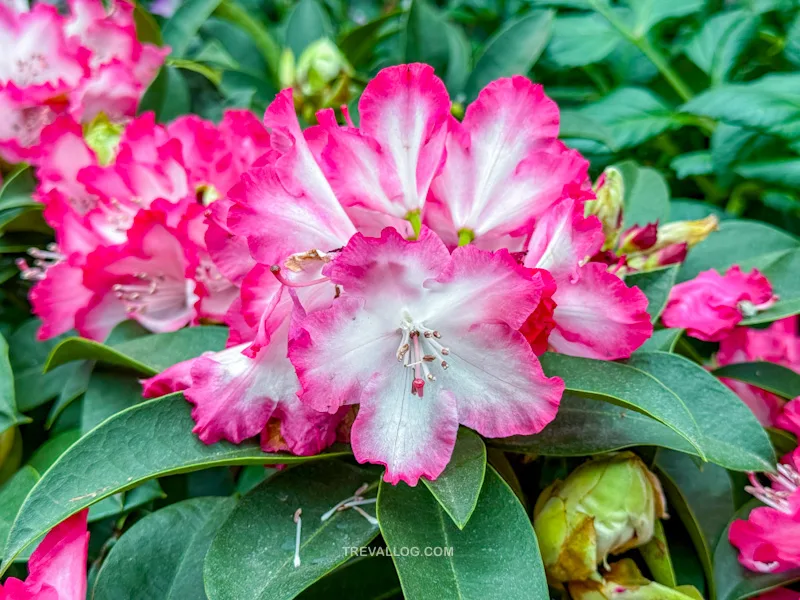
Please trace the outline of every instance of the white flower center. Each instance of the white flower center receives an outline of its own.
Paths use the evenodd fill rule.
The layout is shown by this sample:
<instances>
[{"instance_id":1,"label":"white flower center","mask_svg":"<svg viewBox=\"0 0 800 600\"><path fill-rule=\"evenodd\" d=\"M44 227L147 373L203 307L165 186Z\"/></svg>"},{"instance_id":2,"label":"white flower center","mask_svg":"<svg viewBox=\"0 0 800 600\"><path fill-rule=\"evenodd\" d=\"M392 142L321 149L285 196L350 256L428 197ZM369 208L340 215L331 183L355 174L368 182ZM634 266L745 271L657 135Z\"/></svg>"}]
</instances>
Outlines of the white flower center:
<instances>
[{"instance_id":1,"label":"white flower center","mask_svg":"<svg viewBox=\"0 0 800 600\"><path fill-rule=\"evenodd\" d=\"M789 499L800 486L800 473L790 465L784 464L777 464L778 474L766 474L772 484L777 484L778 489L767 487L760 483L753 472L748 475L753 486L746 486L745 490L765 504L786 514L794 514Z\"/></svg>"},{"instance_id":2,"label":"white flower center","mask_svg":"<svg viewBox=\"0 0 800 600\"><path fill-rule=\"evenodd\" d=\"M184 306L187 302L187 298L191 296L193 282L189 280L180 280L169 278L162 274L137 273L135 277L142 283L126 284L115 284L112 288L115 294L124 304L127 312L141 314L171 309L177 306Z\"/></svg>"},{"instance_id":3,"label":"white flower center","mask_svg":"<svg viewBox=\"0 0 800 600\"><path fill-rule=\"evenodd\" d=\"M397 360L403 363L405 368L413 368L415 375L412 385L411 392L422 397L425 383L435 381L436 377L431 371L431 366L438 361L440 366L445 371L449 366L444 357L450 355L450 350L441 344L441 333L416 322L406 314L400 326L401 340L396 353Z\"/></svg>"}]
</instances>

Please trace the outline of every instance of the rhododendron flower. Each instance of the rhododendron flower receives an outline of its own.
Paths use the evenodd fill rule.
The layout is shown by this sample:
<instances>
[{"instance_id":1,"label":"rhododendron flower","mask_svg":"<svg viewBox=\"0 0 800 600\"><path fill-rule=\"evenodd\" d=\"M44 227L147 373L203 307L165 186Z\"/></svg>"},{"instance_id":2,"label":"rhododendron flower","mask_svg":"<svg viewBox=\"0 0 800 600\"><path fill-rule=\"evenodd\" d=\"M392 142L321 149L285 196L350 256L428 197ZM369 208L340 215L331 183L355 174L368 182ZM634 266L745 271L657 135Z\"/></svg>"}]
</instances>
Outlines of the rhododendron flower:
<instances>
[{"instance_id":1,"label":"rhododendron flower","mask_svg":"<svg viewBox=\"0 0 800 600\"><path fill-rule=\"evenodd\" d=\"M723 276L713 270L703 272L693 279L674 286L662 316L662 321L667 327L684 328L689 336L705 341L719 341L729 334L737 324L744 319L770 307L777 299L768 280L756 268L748 274L743 273L738 266L734 265Z\"/></svg>"},{"instance_id":2,"label":"rhododendron flower","mask_svg":"<svg viewBox=\"0 0 800 600\"><path fill-rule=\"evenodd\" d=\"M756 474L750 474L751 486L745 489L767 506L753 509L746 520L737 520L732 523L729 534L730 542L739 549L739 562L748 569L764 573L776 573L800 567L800 447L791 454L784 457L779 465L777 474L767 474L772 486L767 487L757 480Z\"/></svg>"},{"instance_id":3,"label":"rhododendron flower","mask_svg":"<svg viewBox=\"0 0 800 600\"><path fill-rule=\"evenodd\" d=\"M507 251L487 252L471 246L450 251L433 232L425 228L417 241L407 241L395 229L386 228L378 239L356 234L338 256L323 272L345 291L329 308L312 312L298 321L298 329L288 351L302 384L301 400L315 409L335 413L348 404L361 404L350 435L354 453L359 462L376 462L386 466L385 481L395 483L402 480L414 486L422 475L434 480L447 465L454 446L459 422L491 438L538 432L554 418L564 386L559 378L546 378L528 343L517 330L540 301L541 279L519 266Z\"/></svg>"},{"instance_id":4,"label":"rhododendron flower","mask_svg":"<svg viewBox=\"0 0 800 600\"><path fill-rule=\"evenodd\" d=\"M126 1L113 2L108 12L100 0L72 0L69 4L70 14L61 16L55 7L37 2L30 11L13 9L0 3L0 40L8 50L0 61L0 101L5 117L0 128L0 151L5 160L37 162L39 158L39 141L42 130L60 114L69 114L80 122L88 122L102 113L115 120L124 120L133 116L141 96L157 72L169 50L138 42L133 17L134 4Z\"/></svg>"},{"instance_id":5,"label":"rhododendron flower","mask_svg":"<svg viewBox=\"0 0 800 600\"><path fill-rule=\"evenodd\" d=\"M775 426L790 432L796 436L800 437L800 396L784 404L780 413L775 419Z\"/></svg>"},{"instance_id":6,"label":"rhododendron flower","mask_svg":"<svg viewBox=\"0 0 800 600\"><path fill-rule=\"evenodd\" d=\"M776 588L766 593L758 595L754 600L800 600L800 592L795 591L784 588Z\"/></svg>"},{"instance_id":7,"label":"rhododendron flower","mask_svg":"<svg viewBox=\"0 0 800 600\"><path fill-rule=\"evenodd\" d=\"M776 363L800 373L800 337L797 333L797 317L790 317L772 323L769 327L761 329L738 327L720 342L720 347L715 359L718 366L747 362L763 361ZM793 418L794 406L784 408L785 401L777 395L752 385L731 379L719 378L749 406L763 426L777 426L794 432L794 426L790 422ZM778 424L779 417L783 424Z\"/></svg>"},{"instance_id":8,"label":"rhododendron flower","mask_svg":"<svg viewBox=\"0 0 800 600\"><path fill-rule=\"evenodd\" d=\"M88 508L68 518L51 530L44 538L33 552L28 562L28 576L24 581L10 577L0 585L0 600L85 600L87 591L86 565L88 550L89 534L87 530Z\"/></svg>"}]
</instances>

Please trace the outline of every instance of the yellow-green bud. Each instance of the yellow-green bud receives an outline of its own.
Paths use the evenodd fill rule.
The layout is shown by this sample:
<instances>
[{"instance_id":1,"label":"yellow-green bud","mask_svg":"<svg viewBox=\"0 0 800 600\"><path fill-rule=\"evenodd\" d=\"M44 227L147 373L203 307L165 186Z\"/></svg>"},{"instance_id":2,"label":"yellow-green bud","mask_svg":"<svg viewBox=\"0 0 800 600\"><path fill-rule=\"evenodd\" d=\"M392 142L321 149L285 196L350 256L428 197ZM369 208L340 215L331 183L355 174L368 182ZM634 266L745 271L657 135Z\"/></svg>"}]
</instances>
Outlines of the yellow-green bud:
<instances>
[{"instance_id":1,"label":"yellow-green bud","mask_svg":"<svg viewBox=\"0 0 800 600\"><path fill-rule=\"evenodd\" d=\"M718 229L719 219L714 215L710 215L703 219L688 221L679 221L665 224L658 228L656 245L650 250L655 251L673 244L679 244L686 243L689 249L707 238L709 234Z\"/></svg>"},{"instance_id":2,"label":"yellow-green bud","mask_svg":"<svg viewBox=\"0 0 800 600\"><path fill-rule=\"evenodd\" d=\"M289 88L295 86L295 58L291 49L287 48L283 50L283 51L279 60L278 71L278 78L281 89Z\"/></svg>"},{"instance_id":3,"label":"yellow-green bud","mask_svg":"<svg viewBox=\"0 0 800 600\"><path fill-rule=\"evenodd\" d=\"M119 143L124 127L121 125L110 121L105 114L99 113L92 121L84 126L84 137L87 144L95 153L100 164L104 166L110 164L115 158Z\"/></svg>"},{"instance_id":4,"label":"yellow-green bud","mask_svg":"<svg viewBox=\"0 0 800 600\"><path fill-rule=\"evenodd\" d=\"M563 482L557 481L541 493L534 510L534 525L548 578L555 582L598 580L597 565L606 562L608 555L620 553L648 542L653 536L655 519L665 516L665 502L659 481L636 455L630 452L623 452L586 462L570 474Z\"/></svg>"},{"instance_id":5,"label":"yellow-green bud","mask_svg":"<svg viewBox=\"0 0 800 600\"><path fill-rule=\"evenodd\" d=\"M611 565L608 571L603 574L603 579L596 581L583 581L570 583L568 587L572 600L691 600L702 599L697 590L690 586L682 586L678 588L672 588L650 581L643 577L635 563L630 559L624 559Z\"/></svg>"},{"instance_id":6,"label":"yellow-green bud","mask_svg":"<svg viewBox=\"0 0 800 600\"><path fill-rule=\"evenodd\" d=\"M305 98L323 93L340 75L352 75L352 69L347 61L336 45L327 38L322 38L309 45L302 53L298 61L295 75L295 79L300 91Z\"/></svg>"},{"instance_id":7,"label":"yellow-green bud","mask_svg":"<svg viewBox=\"0 0 800 600\"><path fill-rule=\"evenodd\" d=\"M622 225L622 221L624 194L624 185L621 172L613 167L608 167L598 179L594 189L596 195L596 199L585 203L585 216L596 215L602 223L605 240L602 250L610 250L616 247Z\"/></svg>"}]
</instances>

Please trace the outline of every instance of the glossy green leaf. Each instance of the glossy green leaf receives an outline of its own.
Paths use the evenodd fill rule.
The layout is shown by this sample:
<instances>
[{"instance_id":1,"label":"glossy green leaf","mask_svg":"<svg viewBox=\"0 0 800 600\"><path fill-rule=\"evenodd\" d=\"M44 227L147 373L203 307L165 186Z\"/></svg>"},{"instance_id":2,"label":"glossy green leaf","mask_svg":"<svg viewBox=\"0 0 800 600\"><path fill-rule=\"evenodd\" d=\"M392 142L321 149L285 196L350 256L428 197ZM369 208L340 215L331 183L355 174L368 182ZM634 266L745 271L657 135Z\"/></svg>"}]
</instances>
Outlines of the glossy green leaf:
<instances>
[{"instance_id":1,"label":"glossy green leaf","mask_svg":"<svg viewBox=\"0 0 800 600\"><path fill-rule=\"evenodd\" d=\"M27 464L32 467L39 473L45 473L49 468L58 458L62 454L80 438L80 431L76 430L69 430L55 436L44 443L38 448L28 460Z\"/></svg>"},{"instance_id":2,"label":"glossy green leaf","mask_svg":"<svg viewBox=\"0 0 800 600\"><path fill-rule=\"evenodd\" d=\"M167 475L226 465L267 464L287 464L341 455L343 450L335 450L313 457L301 457L263 453L256 443L251 442L235 445L223 442L211 445L203 444L191 431L194 425L190 412L190 407L181 394L173 394L143 403L119 413L84 436L62 455L33 489L14 523L4 555L7 562L49 529L69 516L111 495L134 487L150 479ZM87 472L85 465L96 465Z\"/></svg>"},{"instance_id":3,"label":"glossy green leaf","mask_svg":"<svg viewBox=\"0 0 800 600\"><path fill-rule=\"evenodd\" d=\"M64 381L70 378L78 368L77 365L64 366L47 374L43 373L46 360L51 350L68 336L64 335L43 341L37 341L36 336L41 322L37 319L32 319L22 324L8 339L10 364L14 373L14 386L19 410L27 411L43 404L58 395L64 387Z\"/></svg>"},{"instance_id":4,"label":"glossy green leaf","mask_svg":"<svg viewBox=\"0 0 800 600\"><path fill-rule=\"evenodd\" d=\"M624 188L624 218L623 227L627 228L634 225L645 225L652 222L666 220L669 213L670 201L669 187L661 174L652 168L639 166L635 161L629 160L613 165L622 173Z\"/></svg>"},{"instance_id":5,"label":"glossy green leaf","mask_svg":"<svg viewBox=\"0 0 800 600\"><path fill-rule=\"evenodd\" d=\"M720 222L718 231L712 232L707 239L696 246L691 250L678 275L678 283L693 278L702 271L713 269L723 272L733 264L745 264L760 268L767 266L783 255L784 251L800 248L800 241L790 234L769 225L754 221L730 219Z\"/></svg>"},{"instance_id":6,"label":"glossy green leaf","mask_svg":"<svg viewBox=\"0 0 800 600\"><path fill-rule=\"evenodd\" d=\"M305 48L313 42L324 37L330 37L332 30L332 26L323 6L316 0L300 0L290 15L286 27L285 37L286 45L294 54L295 58L299 58Z\"/></svg>"},{"instance_id":7,"label":"glossy green leaf","mask_svg":"<svg viewBox=\"0 0 800 600\"><path fill-rule=\"evenodd\" d=\"M142 394L142 387L137 376L111 371L98 370L93 373L86 391L82 404L80 429L81 433L87 433L111 416L131 407L144 401Z\"/></svg>"},{"instance_id":8,"label":"glossy green leaf","mask_svg":"<svg viewBox=\"0 0 800 600\"><path fill-rule=\"evenodd\" d=\"M220 0L187 0L179 4L175 12L164 25L162 35L164 41L171 49L171 57L183 57L188 49L191 42L204 22L208 19L220 3Z\"/></svg>"},{"instance_id":9,"label":"glossy green leaf","mask_svg":"<svg viewBox=\"0 0 800 600\"><path fill-rule=\"evenodd\" d=\"M642 37L654 26L668 19L685 16L702 10L706 0L625 0L625 3L633 10L633 37Z\"/></svg>"},{"instance_id":10,"label":"glossy green leaf","mask_svg":"<svg viewBox=\"0 0 800 600\"><path fill-rule=\"evenodd\" d=\"M0 487L0 542L4 547L14 519L18 512L26 497L39 478L39 474L32 466L24 466L10 479Z\"/></svg>"},{"instance_id":11,"label":"glossy green leaf","mask_svg":"<svg viewBox=\"0 0 800 600\"><path fill-rule=\"evenodd\" d=\"M541 357L542 365L547 376L560 376L565 382L567 390L583 395L591 396L640 412L653 418L669 427L695 447L700 455L704 455L702 436L697 423L684 401L653 376L629 365L619 363L548 353Z\"/></svg>"},{"instance_id":12,"label":"glossy green leaf","mask_svg":"<svg viewBox=\"0 0 800 600\"><path fill-rule=\"evenodd\" d=\"M446 72L449 59L449 45L447 36L443 35L443 30L446 25L444 18L427 0L413 0L408 12L405 35L405 62L409 63L418 62L429 64L440 74Z\"/></svg>"},{"instance_id":13,"label":"glossy green leaf","mask_svg":"<svg viewBox=\"0 0 800 600\"><path fill-rule=\"evenodd\" d=\"M191 112L191 98L188 85L180 70L174 67L165 65L147 89L141 99L138 109L139 114L150 111L155 113L156 120L160 123L167 123L180 116Z\"/></svg>"},{"instance_id":14,"label":"glossy green leaf","mask_svg":"<svg viewBox=\"0 0 800 600\"><path fill-rule=\"evenodd\" d=\"M595 13L574 14L570 13L557 16L554 22L552 38L547 47L546 57L561 67L575 67L589 65L603 60L615 49L622 39L618 32L614 29L604 17Z\"/></svg>"},{"instance_id":15,"label":"glossy green leaf","mask_svg":"<svg viewBox=\"0 0 800 600\"><path fill-rule=\"evenodd\" d=\"M644 88L623 87L615 90L599 101L589 104L580 109L581 113L604 125L611 133L616 148L623 149L638 145L659 134L680 125L673 110L660 98Z\"/></svg>"},{"instance_id":16,"label":"glossy green leaf","mask_svg":"<svg viewBox=\"0 0 800 600\"><path fill-rule=\"evenodd\" d=\"M530 436L515 436L507 438L489 440L488 444L508 451L549 456L581 456L598 454L638 446L652 446L670 448L695 455L698 451L683 438L668 427L641 413L599 400L580 396L568 392L563 395L556 418L541 433Z\"/></svg>"},{"instance_id":17,"label":"glossy green leaf","mask_svg":"<svg viewBox=\"0 0 800 600\"><path fill-rule=\"evenodd\" d=\"M120 598L159 598L165 600L182 600L186 598L205 598L203 579L203 561L210 545L219 528L234 508L236 502L233 498L205 497L186 500L169 506L147 516L137 522L117 541L100 569L93 592L93 600L116 600Z\"/></svg>"},{"instance_id":18,"label":"glossy green leaf","mask_svg":"<svg viewBox=\"0 0 800 600\"><path fill-rule=\"evenodd\" d=\"M740 56L756 35L760 18L744 10L725 12L715 15L706 21L701 29L692 39L686 47L686 53L692 61L710 77L713 85L727 80L730 73Z\"/></svg>"},{"instance_id":19,"label":"glossy green leaf","mask_svg":"<svg viewBox=\"0 0 800 600\"><path fill-rule=\"evenodd\" d=\"M758 573L744 568L738 561L738 551L729 541L729 524L719 539L714 551L714 574L718 589L717 600L744 600L777 587L800 581L800 568L779 573ZM746 519L753 509L762 506L757 500L753 500L741 508L731 520Z\"/></svg>"},{"instance_id":20,"label":"glossy green leaf","mask_svg":"<svg viewBox=\"0 0 800 600\"><path fill-rule=\"evenodd\" d=\"M374 48L382 33L387 29L388 24L397 18L400 13L395 11L380 16L349 31L339 38L338 47L351 65L357 68L362 66L371 60Z\"/></svg>"},{"instance_id":21,"label":"glossy green leaf","mask_svg":"<svg viewBox=\"0 0 800 600\"><path fill-rule=\"evenodd\" d=\"M787 30L785 46L784 47L784 55L790 62L796 66L800 66L800 14L799 12Z\"/></svg>"},{"instance_id":22,"label":"glossy green leaf","mask_svg":"<svg viewBox=\"0 0 800 600\"><path fill-rule=\"evenodd\" d=\"M480 598L484 600L510 600L548 597L545 575L531 521L514 493L491 466L487 471L477 508L463 531L457 528L424 486L410 487L403 483L393 486L381 482L377 509L382 535L393 556L405 598L409 600L452 598ZM439 556L425 556L425 549L440 552Z\"/></svg>"},{"instance_id":23,"label":"glossy green leaf","mask_svg":"<svg viewBox=\"0 0 800 600\"><path fill-rule=\"evenodd\" d=\"M793 157L791 158L779 158L741 163L734 166L734 172L744 178L749 179L754 179L791 188L796 188L800 187L800 158Z\"/></svg>"},{"instance_id":24,"label":"glossy green leaf","mask_svg":"<svg viewBox=\"0 0 800 600\"><path fill-rule=\"evenodd\" d=\"M320 518L339 502L349 497L365 483L370 483L373 491L364 494L372 497L381 471L351 466L339 461L332 461L325 464L311 464L288 470L269 479L245 496L221 528L212 543L206 558L204 572L206 587L210 600L289 600L350 558L349 550L364 547L378 534L378 527L370 523L354 510L337 511L324 522ZM296 527L293 517L297 509L302 509L302 525L300 537L300 566L294 566Z\"/></svg>"},{"instance_id":25,"label":"glossy green leaf","mask_svg":"<svg viewBox=\"0 0 800 600\"><path fill-rule=\"evenodd\" d=\"M323 578L297 596L298 600L330 600L335 597L350 600L387 600L401 598L401 587L392 560L388 556L359 558L350 561L338 569Z\"/></svg>"},{"instance_id":26,"label":"glossy green leaf","mask_svg":"<svg viewBox=\"0 0 800 600\"><path fill-rule=\"evenodd\" d=\"M800 396L800 375L790 369L775 363L765 362L744 362L724 366L714 370L714 375L718 377L724 377L744 382L779 395L789 400Z\"/></svg>"},{"instance_id":27,"label":"glossy green leaf","mask_svg":"<svg viewBox=\"0 0 800 600\"><path fill-rule=\"evenodd\" d=\"M751 411L733 392L699 365L679 355L660 352L635 354L628 360L628 364L649 374L666 386L686 403L700 429L702 437L701 446L709 460L728 469L739 471L772 471L775 467L774 453L768 437ZM725 419L719 419L720 415L725 415Z\"/></svg>"},{"instance_id":28,"label":"glossy green leaf","mask_svg":"<svg viewBox=\"0 0 800 600\"><path fill-rule=\"evenodd\" d=\"M683 333L683 329L670 328L653 331L652 335L635 353L646 352L656 352L654 351L670 352L674 351L675 346Z\"/></svg>"},{"instance_id":29,"label":"glossy green leaf","mask_svg":"<svg viewBox=\"0 0 800 600\"><path fill-rule=\"evenodd\" d=\"M678 583L670 554L670 550L664 529L661 521L656 519L653 538L646 544L638 549L652 575L652 580L669 587L676 587Z\"/></svg>"},{"instance_id":30,"label":"glossy green leaf","mask_svg":"<svg viewBox=\"0 0 800 600\"><path fill-rule=\"evenodd\" d=\"M800 268L800 249L794 249L775 256L773 260L763 261L756 265L771 284L774 292L778 297L778 301L770 308L742 321L742 325L752 325L771 322L782 318L800 313L800 279L797 275Z\"/></svg>"},{"instance_id":31,"label":"glossy green leaf","mask_svg":"<svg viewBox=\"0 0 800 600\"><path fill-rule=\"evenodd\" d=\"M45 422L45 428L50 429L66 408L74 401L81 397L88 387L89 381L95 366L95 362L90 360L85 360L76 364L74 372L67 378L56 400L52 406ZM53 372L59 371L56 368Z\"/></svg>"},{"instance_id":32,"label":"glossy green leaf","mask_svg":"<svg viewBox=\"0 0 800 600\"><path fill-rule=\"evenodd\" d=\"M735 509L731 481L724 469L712 464L705 464L699 467L692 458L679 453L662 450L657 455L656 463L658 474L667 495L669 510L680 518L687 530L697 551L708 582L714 595L713 564L712 559L713 551Z\"/></svg>"},{"instance_id":33,"label":"glossy green leaf","mask_svg":"<svg viewBox=\"0 0 800 600\"><path fill-rule=\"evenodd\" d=\"M636 286L644 293L648 300L648 312L651 316L651 321L654 323L658 320L666 304L670 291L674 285L678 270L678 265L673 265L656 270L636 273L625 276L625 282L630 286Z\"/></svg>"},{"instance_id":34,"label":"glossy green leaf","mask_svg":"<svg viewBox=\"0 0 800 600\"><path fill-rule=\"evenodd\" d=\"M440 476L435 481L422 480L459 529L463 529L475 509L483 483L486 467L486 449L481 437L467 428L460 428L454 450L449 463Z\"/></svg>"},{"instance_id":35,"label":"glossy green leaf","mask_svg":"<svg viewBox=\"0 0 800 600\"><path fill-rule=\"evenodd\" d=\"M126 368L142 374L151 376L181 361L196 357L207 351L217 351L223 349L227 335L227 329L220 327L198 327L183 329L172 333L153 334L124 341L110 346L82 338L70 338L65 340L52 351L46 365L47 371L70 361L91 359L113 366Z\"/></svg>"},{"instance_id":36,"label":"glossy green leaf","mask_svg":"<svg viewBox=\"0 0 800 600\"><path fill-rule=\"evenodd\" d=\"M0 434L12 427L18 424L28 422L23 416L18 413L15 397L14 379L9 360L8 345L5 339L0 334Z\"/></svg>"},{"instance_id":37,"label":"glossy green leaf","mask_svg":"<svg viewBox=\"0 0 800 600\"><path fill-rule=\"evenodd\" d=\"M703 150L704 151L689 152L675 157L670 163L670 167L675 171L676 175L680 180L692 176L713 174L714 168L713 160L711 152Z\"/></svg>"},{"instance_id":38,"label":"glossy green leaf","mask_svg":"<svg viewBox=\"0 0 800 600\"><path fill-rule=\"evenodd\" d=\"M148 480L141 485L127 492L123 492L110 496L91 506L88 515L88 521L92 523L119 516L148 504L157 499L162 499L166 497L157 480Z\"/></svg>"},{"instance_id":39,"label":"glossy green leaf","mask_svg":"<svg viewBox=\"0 0 800 600\"><path fill-rule=\"evenodd\" d=\"M613 137L610 130L593 119L576 110L566 109L561 109L560 114L559 135L562 139L571 138L576 138L594 140L602 143L611 149L615 149Z\"/></svg>"},{"instance_id":40,"label":"glossy green leaf","mask_svg":"<svg viewBox=\"0 0 800 600\"><path fill-rule=\"evenodd\" d=\"M474 99L485 85L496 79L517 74L527 75L541 54L550 37L554 15L552 11L533 11L521 17L508 22L488 40L482 53L478 57L473 70L466 84L466 95L468 100Z\"/></svg>"}]
</instances>

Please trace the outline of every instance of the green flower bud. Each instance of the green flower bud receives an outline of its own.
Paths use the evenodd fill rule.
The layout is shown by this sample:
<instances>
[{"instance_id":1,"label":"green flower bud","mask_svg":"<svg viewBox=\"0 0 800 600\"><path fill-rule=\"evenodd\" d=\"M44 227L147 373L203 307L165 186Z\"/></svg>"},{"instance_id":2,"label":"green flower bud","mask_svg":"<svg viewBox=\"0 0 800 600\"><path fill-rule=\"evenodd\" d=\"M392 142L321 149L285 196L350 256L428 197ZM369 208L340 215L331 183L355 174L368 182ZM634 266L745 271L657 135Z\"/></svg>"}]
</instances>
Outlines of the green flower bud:
<instances>
[{"instance_id":1,"label":"green flower bud","mask_svg":"<svg viewBox=\"0 0 800 600\"><path fill-rule=\"evenodd\" d=\"M610 566L600 581L582 581L569 583L568 587L572 600L693 600L702 599L697 590L690 586L682 586L678 588L671 588L648 580L644 578L634 562L630 559L624 559Z\"/></svg>"},{"instance_id":2,"label":"green flower bud","mask_svg":"<svg viewBox=\"0 0 800 600\"><path fill-rule=\"evenodd\" d=\"M602 223L605 240L602 250L611 250L616 247L622 226L623 218L624 183L621 172L613 167L608 167L598 179L595 188L596 199L585 203L585 216L596 215Z\"/></svg>"},{"instance_id":3,"label":"green flower bud","mask_svg":"<svg viewBox=\"0 0 800 600\"><path fill-rule=\"evenodd\" d=\"M307 97L320 94L342 74L350 75L353 71L345 58L334 43L327 38L322 38L309 45L302 53L297 63L296 80L302 94Z\"/></svg>"},{"instance_id":4,"label":"green flower bud","mask_svg":"<svg viewBox=\"0 0 800 600\"><path fill-rule=\"evenodd\" d=\"M691 248L707 238L709 234L718 229L719 219L714 215L710 215L703 219L688 221L679 221L665 224L658 228L656 245L651 249L654 251L659 250L668 246L678 244L687 244L687 248Z\"/></svg>"},{"instance_id":5,"label":"green flower bud","mask_svg":"<svg viewBox=\"0 0 800 600\"><path fill-rule=\"evenodd\" d=\"M121 125L110 121L105 114L99 113L92 121L84 126L84 138L87 144L95 153L100 164L104 166L110 164L115 158L119 143L124 127Z\"/></svg>"},{"instance_id":6,"label":"green flower bud","mask_svg":"<svg viewBox=\"0 0 800 600\"><path fill-rule=\"evenodd\" d=\"M570 474L563 482L557 481L543 492L537 501L534 513L534 525L547 575L554 583L598 579L597 564L606 563L609 554L617 554L646 543L653 537L655 519L665 516L665 502L659 481L636 455L630 452L623 452L586 462Z\"/></svg>"},{"instance_id":7,"label":"green flower bud","mask_svg":"<svg viewBox=\"0 0 800 600\"><path fill-rule=\"evenodd\" d=\"M281 89L292 87L295 85L295 58L291 49L285 48L279 60L278 71L278 78Z\"/></svg>"}]
</instances>

